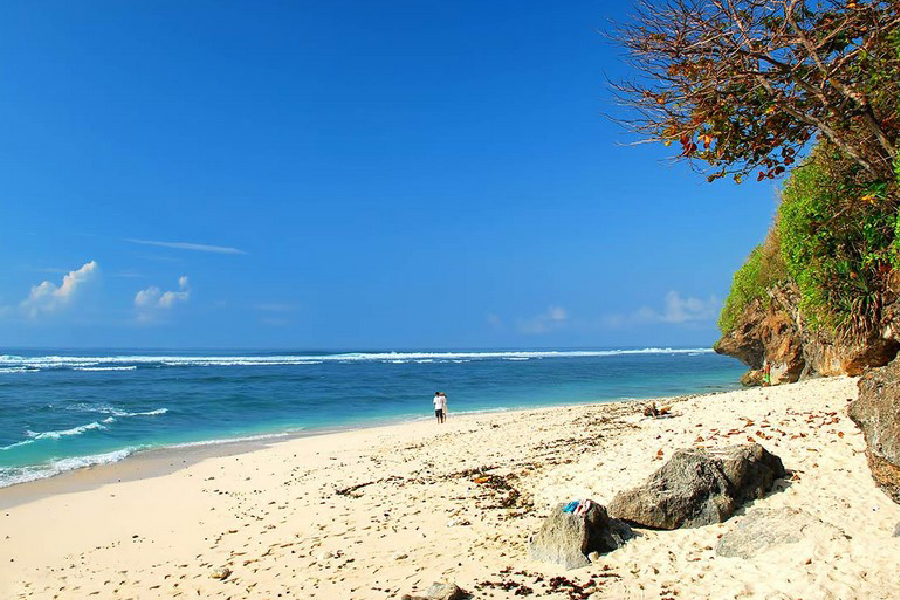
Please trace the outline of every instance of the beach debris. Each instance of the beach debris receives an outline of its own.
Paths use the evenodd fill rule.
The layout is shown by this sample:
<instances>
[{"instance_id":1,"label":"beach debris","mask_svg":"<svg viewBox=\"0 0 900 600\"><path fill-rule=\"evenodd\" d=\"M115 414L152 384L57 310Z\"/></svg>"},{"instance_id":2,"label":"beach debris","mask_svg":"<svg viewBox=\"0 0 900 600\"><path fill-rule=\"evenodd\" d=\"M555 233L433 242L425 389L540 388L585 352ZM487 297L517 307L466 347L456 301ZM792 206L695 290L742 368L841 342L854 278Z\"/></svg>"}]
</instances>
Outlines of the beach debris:
<instances>
[{"instance_id":1,"label":"beach debris","mask_svg":"<svg viewBox=\"0 0 900 600\"><path fill-rule=\"evenodd\" d=\"M231 574L231 570L226 567L220 567L213 569L210 573L210 577L214 579L223 580L227 579Z\"/></svg>"},{"instance_id":2,"label":"beach debris","mask_svg":"<svg viewBox=\"0 0 900 600\"><path fill-rule=\"evenodd\" d=\"M672 410L672 405L666 405L659 407L658 408L655 401L645 405L643 413L646 416L657 418L668 418L674 416L671 412Z\"/></svg>"},{"instance_id":3,"label":"beach debris","mask_svg":"<svg viewBox=\"0 0 900 600\"><path fill-rule=\"evenodd\" d=\"M747 501L763 497L777 479L785 476L785 470L780 458L770 453L757 442L718 449L684 448L676 450L673 457L638 487L617 494L607 507L610 515L636 525L654 529L670 530L685 527L696 527L725 521Z\"/></svg>"},{"instance_id":4,"label":"beach debris","mask_svg":"<svg viewBox=\"0 0 900 600\"><path fill-rule=\"evenodd\" d=\"M785 508L781 509L758 509L747 514L732 528L721 536L716 546L716 555L724 557L749 559L778 545L799 543L804 537L816 536L818 540L835 539L841 534L837 527L825 522L809 513L798 509Z\"/></svg>"},{"instance_id":5,"label":"beach debris","mask_svg":"<svg viewBox=\"0 0 900 600\"><path fill-rule=\"evenodd\" d=\"M582 582L562 576L548 577L540 573L525 571L514 571L509 567L491 575L495 580L484 580L475 584L475 590L482 593L476 598L493 597L493 593L488 590L501 590L507 592L511 592L511 596L541 596L548 595L558 598L566 598L570 600L585 600L608 596L603 596L603 589L607 580L617 579L621 576L612 570L608 565L604 565L599 572L594 571L584 574L586 581Z\"/></svg>"},{"instance_id":6,"label":"beach debris","mask_svg":"<svg viewBox=\"0 0 900 600\"><path fill-rule=\"evenodd\" d=\"M583 510L578 513L565 509L572 504L562 503L556 506L544 522L540 530L529 542L530 555L533 559L561 565L568 569L584 567L592 562L587 556L594 552L605 553L617 549L633 536L630 527L618 520L609 518L604 507L594 501L582 500L577 502L579 510L584 505Z\"/></svg>"},{"instance_id":7,"label":"beach debris","mask_svg":"<svg viewBox=\"0 0 900 600\"><path fill-rule=\"evenodd\" d=\"M898 522L894 528L893 537L896 537L900 538L900 522Z\"/></svg>"},{"instance_id":8,"label":"beach debris","mask_svg":"<svg viewBox=\"0 0 900 600\"><path fill-rule=\"evenodd\" d=\"M341 488L337 489L335 493L340 496L360 497L362 495L353 493L367 486L368 486L379 482L375 481L370 481L362 483L356 484L345 488Z\"/></svg>"}]
</instances>

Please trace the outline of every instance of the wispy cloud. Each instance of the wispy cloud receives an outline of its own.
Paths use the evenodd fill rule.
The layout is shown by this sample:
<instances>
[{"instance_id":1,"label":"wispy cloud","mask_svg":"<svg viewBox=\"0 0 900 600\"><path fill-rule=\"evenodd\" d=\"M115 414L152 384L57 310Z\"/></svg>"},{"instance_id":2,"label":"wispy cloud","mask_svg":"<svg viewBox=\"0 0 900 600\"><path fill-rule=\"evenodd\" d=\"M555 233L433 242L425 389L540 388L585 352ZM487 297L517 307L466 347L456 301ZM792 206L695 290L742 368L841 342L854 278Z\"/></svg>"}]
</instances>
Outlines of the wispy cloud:
<instances>
[{"instance_id":1,"label":"wispy cloud","mask_svg":"<svg viewBox=\"0 0 900 600\"><path fill-rule=\"evenodd\" d=\"M632 313L623 315L610 315L605 318L605 325L613 327L622 327L634 324L661 323L674 324L685 324L715 320L722 304L717 297L711 296L705 300L693 297L683 298L678 291L670 291L665 295L663 310L658 310L645 306L641 307Z\"/></svg>"},{"instance_id":2,"label":"wispy cloud","mask_svg":"<svg viewBox=\"0 0 900 600\"><path fill-rule=\"evenodd\" d=\"M225 254L240 255L244 255L248 253L236 248L188 242L173 242L146 240L142 240L130 238L126 238L125 241L132 243L177 249Z\"/></svg>"},{"instance_id":3,"label":"wispy cloud","mask_svg":"<svg viewBox=\"0 0 900 600\"><path fill-rule=\"evenodd\" d=\"M267 312L292 312L298 310L299 306L288 303L261 303L254 306L256 310Z\"/></svg>"},{"instance_id":4,"label":"wispy cloud","mask_svg":"<svg viewBox=\"0 0 900 600\"><path fill-rule=\"evenodd\" d=\"M520 333L529 334L539 334L548 332L562 327L567 321L569 316L565 308L558 306L550 306L546 312L527 319L518 319L516 322L516 328Z\"/></svg>"},{"instance_id":5,"label":"wispy cloud","mask_svg":"<svg viewBox=\"0 0 900 600\"><path fill-rule=\"evenodd\" d=\"M22 269L26 271L44 273L48 273L57 274L68 273L69 269L62 268L46 267L29 267L27 266Z\"/></svg>"},{"instance_id":6,"label":"wispy cloud","mask_svg":"<svg viewBox=\"0 0 900 600\"><path fill-rule=\"evenodd\" d=\"M292 325L293 322L289 319L279 318L275 318L267 317L259 320L260 323L267 326L276 327L286 327Z\"/></svg>"},{"instance_id":7,"label":"wispy cloud","mask_svg":"<svg viewBox=\"0 0 900 600\"><path fill-rule=\"evenodd\" d=\"M90 261L78 269L70 271L63 277L60 286L47 280L32 287L29 296L21 302L21 307L30 318L36 318L42 314L55 312L69 305L83 287L97 278L100 267L96 261Z\"/></svg>"},{"instance_id":8,"label":"wispy cloud","mask_svg":"<svg viewBox=\"0 0 900 600\"><path fill-rule=\"evenodd\" d=\"M138 315L138 321L147 322L156 321L161 315L163 311L171 310L176 304L186 302L190 297L190 291L188 287L188 280L187 276L181 276L178 281L178 291L161 291L156 285L137 292L134 302Z\"/></svg>"}]
</instances>

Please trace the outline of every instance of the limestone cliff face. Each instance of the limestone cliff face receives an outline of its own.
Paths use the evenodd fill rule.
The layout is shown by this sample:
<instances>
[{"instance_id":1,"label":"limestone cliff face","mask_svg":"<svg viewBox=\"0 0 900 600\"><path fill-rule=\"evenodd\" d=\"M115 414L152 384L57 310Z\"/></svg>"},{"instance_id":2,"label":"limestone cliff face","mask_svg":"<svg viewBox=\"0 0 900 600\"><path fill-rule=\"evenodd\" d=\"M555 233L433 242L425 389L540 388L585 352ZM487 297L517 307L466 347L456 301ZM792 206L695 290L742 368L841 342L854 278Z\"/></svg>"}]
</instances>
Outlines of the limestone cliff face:
<instances>
[{"instance_id":1,"label":"limestone cliff face","mask_svg":"<svg viewBox=\"0 0 900 600\"><path fill-rule=\"evenodd\" d=\"M866 368L883 366L893 359L900 348L900 327L893 325L893 312L886 310L886 323L880 335L869 339L838 342L824 332L810 329L800 311L798 291L795 286L788 284L769 290L768 307L758 300L747 306L733 330L724 335L714 346L716 352L737 358L755 370L762 369L765 361L771 366L771 384L787 383L810 377L844 375L859 376ZM759 381L759 376L746 376L746 382ZM900 317L900 306L896 312Z\"/></svg>"},{"instance_id":2,"label":"limestone cliff face","mask_svg":"<svg viewBox=\"0 0 900 600\"><path fill-rule=\"evenodd\" d=\"M896 502L900 503L900 358L883 367L869 370L859 381L859 397L850 406L849 415L864 433L867 445L867 458L875 480L892 498Z\"/></svg>"}]
</instances>

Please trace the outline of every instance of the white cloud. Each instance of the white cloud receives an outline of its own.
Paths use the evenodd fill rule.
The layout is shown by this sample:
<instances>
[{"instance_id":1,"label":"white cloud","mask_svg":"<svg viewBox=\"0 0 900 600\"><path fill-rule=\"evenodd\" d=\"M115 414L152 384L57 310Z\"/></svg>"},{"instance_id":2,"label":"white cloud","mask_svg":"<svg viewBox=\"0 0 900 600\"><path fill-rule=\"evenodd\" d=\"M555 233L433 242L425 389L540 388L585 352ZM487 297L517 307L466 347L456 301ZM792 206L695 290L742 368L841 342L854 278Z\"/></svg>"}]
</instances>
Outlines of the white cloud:
<instances>
[{"instance_id":1,"label":"white cloud","mask_svg":"<svg viewBox=\"0 0 900 600\"><path fill-rule=\"evenodd\" d=\"M568 319L568 314L565 308L558 306L551 306L545 313L526 319L517 319L516 326L519 332L527 334L538 334L545 333L563 326Z\"/></svg>"},{"instance_id":2,"label":"white cloud","mask_svg":"<svg viewBox=\"0 0 900 600\"><path fill-rule=\"evenodd\" d=\"M137 292L134 301L139 320L146 322L155 321L163 311L171 310L175 304L187 301L190 297L190 291L188 285L188 280L187 276L180 276L178 282L179 291L161 291L156 285Z\"/></svg>"},{"instance_id":3,"label":"white cloud","mask_svg":"<svg viewBox=\"0 0 900 600\"><path fill-rule=\"evenodd\" d=\"M98 277L99 267L97 261L89 261L76 270L69 271L63 278L60 286L49 281L45 281L32 287L29 296L21 302L21 307L30 318L37 318L40 314L55 312L69 305L83 287Z\"/></svg>"},{"instance_id":4,"label":"white cloud","mask_svg":"<svg viewBox=\"0 0 900 600\"><path fill-rule=\"evenodd\" d=\"M234 254L241 255L248 254L244 251L236 248L188 242L170 242L134 239L127 237L124 241L137 244L149 245L177 249L208 252L223 254Z\"/></svg>"},{"instance_id":5,"label":"white cloud","mask_svg":"<svg viewBox=\"0 0 900 600\"><path fill-rule=\"evenodd\" d=\"M693 297L682 298L681 294L676 291L669 291L665 297L663 310L657 310L644 306L627 315L611 315L605 318L607 326L620 327L635 324L657 323L682 324L715 320L721 307L721 303L714 295L705 300Z\"/></svg>"}]
</instances>

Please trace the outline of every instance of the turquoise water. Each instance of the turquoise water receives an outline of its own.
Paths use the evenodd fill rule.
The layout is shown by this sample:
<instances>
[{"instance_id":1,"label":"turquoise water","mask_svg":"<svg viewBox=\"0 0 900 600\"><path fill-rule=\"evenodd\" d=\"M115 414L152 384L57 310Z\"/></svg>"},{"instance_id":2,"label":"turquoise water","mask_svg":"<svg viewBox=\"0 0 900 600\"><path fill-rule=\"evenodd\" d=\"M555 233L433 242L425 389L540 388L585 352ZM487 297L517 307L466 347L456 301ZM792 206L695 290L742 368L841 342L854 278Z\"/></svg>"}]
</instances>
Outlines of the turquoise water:
<instances>
[{"instance_id":1,"label":"turquoise water","mask_svg":"<svg viewBox=\"0 0 900 600\"><path fill-rule=\"evenodd\" d=\"M69 469L118 460L143 449L199 444L427 417L433 415L431 399L435 390L447 392L450 414L712 392L737 388L743 365L705 349L618 348L614 349L542 351L280 352L217 351L213 352L33 349L7 349L0 357L0 486L50 476Z\"/></svg>"}]
</instances>

